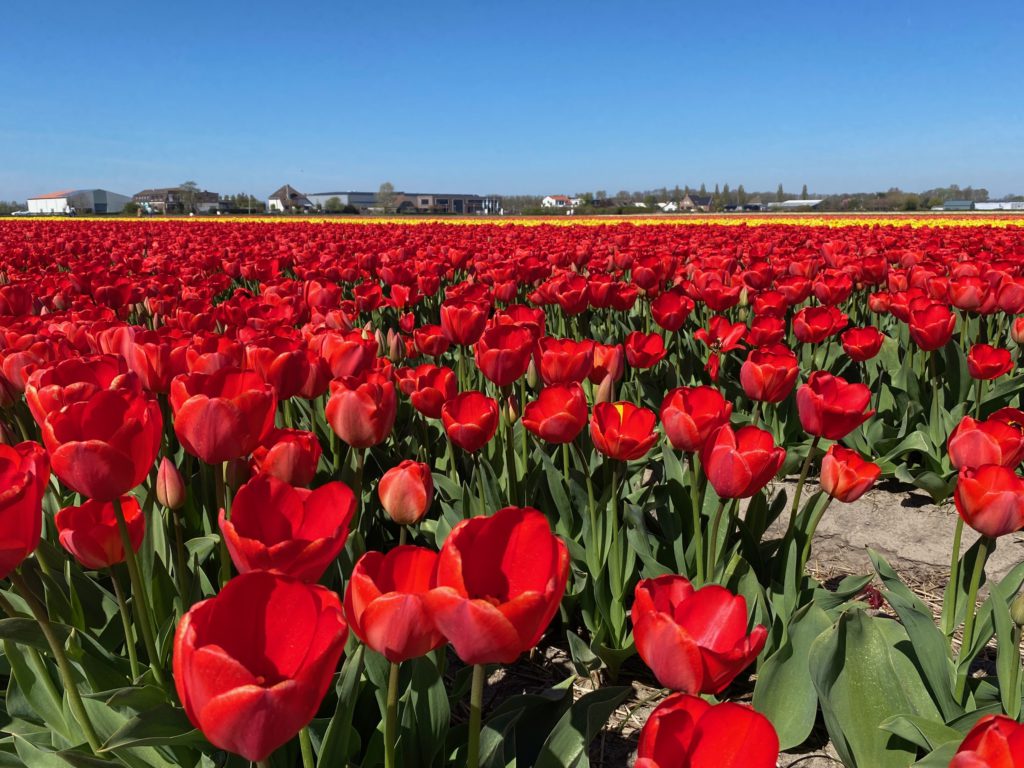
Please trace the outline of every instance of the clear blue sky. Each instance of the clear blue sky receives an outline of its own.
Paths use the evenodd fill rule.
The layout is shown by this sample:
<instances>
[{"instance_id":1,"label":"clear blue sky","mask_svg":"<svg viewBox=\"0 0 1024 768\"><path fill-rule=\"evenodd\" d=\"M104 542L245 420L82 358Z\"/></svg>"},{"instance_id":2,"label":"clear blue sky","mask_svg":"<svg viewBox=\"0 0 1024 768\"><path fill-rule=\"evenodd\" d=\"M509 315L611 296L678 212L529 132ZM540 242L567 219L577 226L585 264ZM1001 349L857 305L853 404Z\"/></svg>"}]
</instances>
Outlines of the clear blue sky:
<instances>
[{"instance_id":1,"label":"clear blue sky","mask_svg":"<svg viewBox=\"0 0 1024 768\"><path fill-rule=\"evenodd\" d=\"M88 2L60 0L44 4L11 0L0 15L0 200L68 187L98 186L127 193L191 180L224 194L246 190L263 197L287 181L302 191L373 190L388 179L400 190L549 194L723 183L754 190L808 186L812 192L871 190L893 186L914 190L952 183L988 187L994 195L1024 191L1024 1L891 0L607 2L372 2Z\"/></svg>"}]
</instances>

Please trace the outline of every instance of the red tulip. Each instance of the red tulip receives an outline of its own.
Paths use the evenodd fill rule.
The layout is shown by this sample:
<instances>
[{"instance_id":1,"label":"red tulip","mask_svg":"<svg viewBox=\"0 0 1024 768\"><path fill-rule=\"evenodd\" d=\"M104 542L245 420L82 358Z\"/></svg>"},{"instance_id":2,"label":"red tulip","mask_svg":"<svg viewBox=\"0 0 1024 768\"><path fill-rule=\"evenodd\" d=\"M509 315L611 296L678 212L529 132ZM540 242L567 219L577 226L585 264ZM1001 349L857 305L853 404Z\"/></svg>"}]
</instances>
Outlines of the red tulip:
<instances>
[{"instance_id":1,"label":"red tulip","mask_svg":"<svg viewBox=\"0 0 1024 768\"><path fill-rule=\"evenodd\" d=\"M313 480L323 451L319 441L314 433L297 429L273 429L253 452L252 461L256 471L267 473L292 486L308 486Z\"/></svg>"},{"instance_id":2,"label":"red tulip","mask_svg":"<svg viewBox=\"0 0 1024 768\"><path fill-rule=\"evenodd\" d=\"M677 289L659 294L651 303L652 317L661 328L671 332L678 332L695 307L693 300Z\"/></svg>"},{"instance_id":3,"label":"red tulip","mask_svg":"<svg viewBox=\"0 0 1024 768\"><path fill-rule=\"evenodd\" d=\"M735 431L726 423L712 434L704 444L700 454L706 476L718 495L724 499L751 497L764 487L778 472L786 456L786 450L775 445L771 433L753 426L747 426Z\"/></svg>"},{"instance_id":4,"label":"red tulip","mask_svg":"<svg viewBox=\"0 0 1024 768\"><path fill-rule=\"evenodd\" d=\"M663 359L667 353L662 336L656 332L648 334L638 331L634 331L627 336L624 345L626 358L631 367L642 369L651 368Z\"/></svg>"},{"instance_id":5,"label":"red tulip","mask_svg":"<svg viewBox=\"0 0 1024 768\"><path fill-rule=\"evenodd\" d=\"M534 338L530 330L514 325L499 324L488 327L475 344L474 351L477 367L486 378L501 387L510 385L525 374L529 365Z\"/></svg>"},{"instance_id":6,"label":"red tulip","mask_svg":"<svg viewBox=\"0 0 1024 768\"><path fill-rule=\"evenodd\" d=\"M459 394L444 404L441 415L443 427L452 443L468 452L476 452L492 439L496 432L498 424L498 406L496 401L478 391L472 390Z\"/></svg>"},{"instance_id":7,"label":"red tulip","mask_svg":"<svg viewBox=\"0 0 1024 768\"><path fill-rule=\"evenodd\" d=\"M385 472L378 483L378 495L382 506L390 518L399 525L410 525L416 523L425 516L431 504L433 495L433 481L430 467L426 464L410 460L405 460Z\"/></svg>"},{"instance_id":8,"label":"red tulip","mask_svg":"<svg viewBox=\"0 0 1024 768\"><path fill-rule=\"evenodd\" d=\"M3 532L0 541L0 579L4 579L35 550L40 540L42 520L42 502L50 477L49 459L40 444L28 441L12 446L0 443L0 528Z\"/></svg>"},{"instance_id":9,"label":"red tulip","mask_svg":"<svg viewBox=\"0 0 1024 768\"><path fill-rule=\"evenodd\" d=\"M640 735L635 768L775 768L779 754L779 739L771 722L761 714L745 706L729 702L713 705L698 697L685 694L675 694L663 700L650 715Z\"/></svg>"},{"instance_id":10,"label":"red tulip","mask_svg":"<svg viewBox=\"0 0 1024 768\"><path fill-rule=\"evenodd\" d=\"M371 371L360 378L350 378L332 381L330 387L331 394L325 410L327 420L335 434L352 448L367 448L383 442L391 432L397 415L397 396L394 384L383 375Z\"/></svg>"},{"instance_id":11,"label":"red tulip","mask_svg":"<svg viewBox=\"0 0 1024 768\"><path fill-rule=\"evenodd\" d=\"M1024 317L1018 317L1012 321L1010 331L1011 339L1019 345L1024 344Z\"/></svg>"},{"instance_id":12,"label":"red tulip","mask_svg":"<svg viewBox=\"0 0 1024 768\"><path fill-rule=\"evenodd\" d=\"M546 385L579 383L589 376L594 366L594 342L589 340L577 341L570 339L561 339L550 337L542 337L537 344L536 359L541 378Z\"/></svg>"},{"instance_id":13,"label":"red tulip","mask_svg":"<svg viewBox=\"0 0 1024 768\"><path fill-rule=\"evenodd\" d=\"M767 346L783 342L786 334L786 326L784 320L778 317L768 315L754 318L747 334L747 342L753 346Z\"/></svg>"},{"instance_id":14,"label":"red tulip","mask_svg":"<svg viewBox=\"0 0 1024 768\"><path fill-rule=\"evenodd\" d=\"M307 582L316 582L344 547L357 503L353 493L343 482L330 482L312 491L292 487L269 474L259 474L241 487L233 500L230 519L220 510L219 524L233 562L240 573L261 570L272 571Z\"/></svg>"},{"instance_id":15,"label":"red tulip","mask_svg":"<svg viewBox=\"0 0 1024 768\"><path fill-rule=\"evenodd\" d=\"M508 507L489 517L481 516L462 521L449 534L442 548L438 562L437 587L429 593L428 604L438 627L451 642L457 655L467 664L511 663L522 653L535 646L557 611L567 584L569 568L568 549L560 538L552 534L547 518L535 509Z\"/></svg>"},{"instance_id":16,"label":"red tulip","mask_svg":"<svg viewBox=\"0 0 1024 768\"><path fill-rule=\"evenodd\" d=\"M718 390L707 386L681 387L671 391L665 396L660 409L660 418L666 434L675 449L689 453L696 453L701 449L710 434L723 424L728 423L733 407Z\"/></svg>"},{"instance_id":17,"label":"red tulip","mask_svg":"<svg viewBox=\"0 0 1024 768\"><path fill-rule=\"evenodd\" d=\"M875 410L865 410L869 404L871 395L869 387L858 383L849 383L844 379L824 371L816 371L810 375L807 383L798 388L797 395L798 416L803 427L808 434L832 440L841 439L858 427L874 414Z\"/></svg>"},{"instance_id":18,"label":"red tulip","mask_svg":"<svg viewBox=\"0 0 1024 768\"><path fill-rule=\"evenodd\" d=\"M143 481L152 467L159 449L162 432L162 420L159 405L145 396L118 389L105 389L50 414L43 425L42 434L55 474L69 487L85 496L101 501L111 501L125 494Z\"/></svg>"},{"instance_id":19,"label":"red tulip","mask_svg":"<svg viewBox=\"0 0 1024 768\"><path fill-rule=\"evenodd\" d=\"M956 317L945 304L933 303L920 308L910 310L908 320L909 331L912 340L924 351L932 351L942 348L951 338L955 327Z\"/></svg>"},{"instance_id":20,"label":"red tulip","mask_svg":"<svg viewBox=\"0 0 1024 768\"><path fill-rule=\"evenodd\" d=\"M814 344L818 343L842 330L848 322L848 317L834 306L812 306L803 309L796 313L792 322L793 332L799 342Z\"/></svg>"},{"instance_id":21,"label":"red tulip","mask_svg":"<svg viewBox=\"0 0 1024 768\"><path fill-rule=\"evenodd\" d=\"M978 720L961 743L948 768L1024 768L1024 726L1011 718L1001 715L987 715Z\"/></svg>"},{"instance_id":22,"label":"red tulip","mask_svg":"<svg viewBox=\"0 0 1024 768\"><path fill-rule=\"evenodd\" d=\"M126 555L120 535L114 502L89 499L81 505L62 508L56 513L54 520L61 545L86 569L100 570L125 561ZM137 552L142 543L145 533L145 518L136 499L131 496L122 496L121 507L125 520L132 549Z\"/></svg>"},{"instance_id":23,"label":"red tulip","mask_svg":"<svg viewBox=\"0 0 1024 768\"><path fill-rule=\"evenodd\" d=\"M783 345L779 344L769 347L764 347L752 350L740 368L740 381L746 395L756 401L778 403L785 399L793 389L799 370L798 360L791 350Z\"/></svg>"},{"instance_id":24,"label":"red tulip","mask_svg":"<svg viewBox=\"0 0 1024 768\"><path fill-rule=\"evenodd\" d=\"M655 427L657 418L653 412L628 402L616 402L614 403L598 403L594 408L590 424L590 434L596 449L612 459L627 461L638 459L645 455L658 439Z\"/></svg>"},{"instance_id":25,"label":"red tulip","mask_svg":"<svg viewBox=\"0 0 1024 768\"><path fill-rule=\"evenodd\" d=\"M437 357L445 353L449 348L451 344L439 325L424 325L412 331L415 344L419 352L425 355Z\"/></svg>"},{"instance_id":26,"label":"red tulip","mask_svg":"<svg viewBox=\"0 0 1024 768\"><path fill-rule=\"evenodd\" d=\"M156 486L156 496L160 504L169 509L176 510L184 506L187 496L184 481L179 471L171 461L165 456L161 460L158 470Z\"/></svg>"},{"instance_id":27,"label":"red tulip","mask_svg":"<svg viewBox=\"0 0 1024 768\"><path fill-rule=\"evenodd\" d=\"M369 552L362 556L356 564L345 593L345 614L352 629L362 642L394 664L422 656L445 644L445 638L436 625L427 604L427 593L435 587L438 554L425 548L405 545L394 548L387 553Z\"/></svg>"},{"instance_id":28,"label":"red tulip","mask_svg":"<svg viewBox=\"0 0 1024 768\"><path fill-rule=\"evenodd\" d=\"M326 365L319 356L300 342L280 337L271 336L247 344L245 348L246 367L256 371L264 381L272 386L278 399L285 400L301 394L309 388L314 380L325 377Z\"/></svg>"},{"instance_id":29,"label":"red tulip","mask_svg":"<svg viewBox=\"0 0 1024 768\"><path fill-rule=\"evenodd\" d=\"M330 331L317 337L312 346L326 364L334 378L341 378L362 375L372 368L380 347L374 336L360 329L342 333Z\"/></svg>"},{"instance_id":30,"label":"red tulip","mask_svg":"<svg viewBox=\"0 0 1024 768\"><path fill-rule=\"evenodd\" d=\"M841 338L843 349L851 359L857 362L862 362L875 357L879 352L884 341L885 337L878 329L873 326L850 328L842 333Z\"/></svg>"},{"instance_id":31,"label":"red tulip","mask_svg":"<svg viewBox=\"0 0 1024 768\"><path fill-rule=\"evenodd\" d=\"M455 373L450 368L424 364L408 370L404 378L400 378L399 385L403 392L407 394L414 408L428 418L440 419L442 406L457 394L458 386Z\"/></svg>"},{"instance_id":32,"label":"red tulip","mask_svg":"<svg viewBox=\"0 0 1024 768\"><path fill-rule=\"evenodd\" d=\"M976 468L986 464L996 464L1010 468L1016 467L1024 458L1024 413L1018 422L1010 415L1000 419L1000 411L981 423L966 415L949 436L947 443L947 450L951 462L956 469L969 468Z\"/></svg>"},{"instance_id":33,"label":"red tulip","mask_svg":"<svg viewBox=\"0 0 1024 768\"><path fill-rule=\"evenodd\" d=\"M764 646L767 638L767 628L759 625L749 633L746 600L717 585L709 585L696 590L684 576L666 575L653 579L642 580L636 586L631 614L637 651L662 685L676 691L694 694L717 694L728 686L734 678L754 661Z\"/></svg>"},{"instance_id":34,"label":"red tulip","mask_svg":"<svg viewBox=\"0 0 1024 768\"><path fill-rule=\"evenodd\" d=\"M980 533L994 538L1021 530L1024 526L1024 481L1009 468L989 464L976 469L964 468L960 470L954 494L954 500L958 512L966 524Z\"/></svg>"},{"instance_id":35,"label":"red tulip","mask_svg":"<svg viewBox=\"0 0 1024 768\"><path fill-rule=\"evenodd\" d=\"M865 460L856 452L834 443L828 450L822 461L820 476L821 487L828 495L844 503L855 501L874 485L881 473L880 467L872 462Z\"/></svg>"},{"instance_id":36,"label":"red tulip","mask_svg":"<svg viewBox=\"0 0 1024 768\"><path fill-rule=\"evenodd\" d=\"M974 379L981 380L992 380L1010 372L1014 366L1009 349L995 348L987 344L980 343L972 346L967 354L967 366L969 375Z\"/></svg>"},{"instance_id":37,"label":"red tulip","mask_svg":"<svg viewBox=\"0 0 1024 768\"><path fill-rule=\"evenodd\" d=\"M25 386L25 398L30 411L37 423L42 426L46 416L72 402L83 400L102 389L119 388L139 392L141 388L137 377L129 373L123 359L114 355L96 355L96 356L70 358L49 366L37 369L28 376Z\"/></svg>"},{"instance_id":38,"label":"red tulip","mask_svg":"<svg viewBox=\"0 0 1024 768\"><path fill-rule=\"evenodd\" d=\"M287 742L312 720L333 678L348 634L338 597L322 586L305 584L270 573L256 572L233 578L218 595L193 606L179 622L174 641L173 676L178 695L188 717L214 746L237 754L250 761L261 761Z\"/></svg>"},{"instance_id":39,"label":"red tulip","mask_svg":"<svg viewBox=\"0 0 1024 768\"><path fill-rule=\"evenodd\" d=\"M588 413L586 397L581 386L577 384L549 386L544 388L535 400L527 404L523 416L523 424L526 429L539 438L547 442L557 444L571 443L586 425Z\"/></svg>"},{"instance_id":40,"label":"red tulip","mask_svg":"<svg viewBox=\"0 0 1024 768\"><path fill-rule=\"evenodd\" d=\"M253 452L273 426L276 403L275 391L254 372L243 372L230 368L223 368L211 374L196 373L178 376L171 383L170 402L173 409L175 433L187 451L210 465L247 456Z\"/></svg>"},{"instance_id":41,"label":"red tulip","mask_svg":"<svg viewBox=\"0 0 1024 768\"><path fill-rule=\"evenodd\" d=\"M441 305L440 314L440 324L443 334L451 343L465 346L476 343L483 333L487 320L489 306L481 302L465 301L447 301Z\"/></svg>"}]
</instances>

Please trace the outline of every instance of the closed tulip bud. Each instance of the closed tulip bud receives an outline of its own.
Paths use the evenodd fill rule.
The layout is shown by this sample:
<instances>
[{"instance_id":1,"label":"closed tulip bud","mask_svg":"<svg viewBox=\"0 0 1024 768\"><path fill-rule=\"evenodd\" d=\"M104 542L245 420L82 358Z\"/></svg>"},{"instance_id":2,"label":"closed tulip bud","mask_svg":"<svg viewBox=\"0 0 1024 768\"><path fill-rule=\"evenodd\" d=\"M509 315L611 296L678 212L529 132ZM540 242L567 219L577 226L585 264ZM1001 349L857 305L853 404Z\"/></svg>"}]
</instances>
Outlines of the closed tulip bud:
<instances>
[{"instance_id":1,"label":"closed tulip bud","mask_svg":"<svg viewBox=\"0 0 1024 768\"><path fill-rule=\"evenodd\" d=\"M1024 627L1024 593L1017 596L1010 604L1010 611L1011 617L1017 627Z\"/></svg>"},{"instance_id":2,"label":"closed tulip bud","mask_svg":"<svg viewBox=\"0 0 1024 768\"><path fill-rule=\"evenodd\" d=\"M513 394L508 396L505 403L507 419L509 424L515 424L519 419L521 415L521 408L517 397Z\"/></svg>"},{"instance_id":3,"label":"closed tulip bud","mask_svg":"<svg viewBox=\"0 0 1024 768\"><path fill-rule=\"evenodd\" d=\"M1024 317L1019 317L1014 319L1011 325L1010 333L1012 340L1018 344L1024 343Z\"/></svg>"},{"instance_id":4,"label":"closed tulip bud","mask_svg":"<svg viewBox=\"0 0 1024 768\"><path fill-rule=\"evenodd\" d=\"M186 501L186 492L181 474L175 466L167 457L163 457L158 470L156 495L159 502L165 507L172 510L180 509Z\"/></svg>"},{"instance_id":5,"label":"closed tulip bud","mask_svg":"<svg viewBox=\"0 0 1024 768\"><path fill-rule=\"evenodd\" d=\"M743 287L740 292L739 297L738 306L741 308L746 308L749 304L749 292L747 288Z\"/></svg>"},{"instance_id":6,"label":"closed tulip bud","mask_svg":"<svg viewBox=\"0 0 1024 768\"><path fill-rule=\"evenodd\" d=\"M382 477L378 485L378 494L382 506L393 521L400 525L411 525L422 519L430 508L433 495L433 482L429 465L411 460L405 460L398 465L388 470Z\"/></svg>"},{"instance_id":7,"label":"closed tulip bud","mask_svg":"<svg viewBox=\"0 0 1024 768\"><path fill-rule=\"evenodd\" d=\"M387 349L388 351L388 359L395 363L401 362L404 358L404 344L401 336L389 328L387 339L388 343Z\"/></svg>"},{"instance_id":8,"label":"closed tulip bud","mask_svg":"<svg viewBox=\"0 0 1024 768\"><path fill-rule=\"evenodd\" d=\"M615 380L611 374L607 374L601 381L594 398L594 404L603 403L609 403L614 401L615 397Z\"/></svg>"},{"instance_id":9,"label":"closed tulip bud","mask_svg":"<svg viewBox=\"0 0 1024 768\"><path fill-rule=\"evenodd\" d=\"M387 338L381 329L378 329L373 332L375 340L378 346L378 356L386 356L389 348Z\"/></svg>"},{"instance_id":10,"label":"closed tulip bud","mask_svg":"<svg viewBox=\"0 0 1024 768\"><path fill-rule=\"evenodd\" d=\"M535 359L531 357L529 365L527 369L526 378L527 383L530 388L536 390L538 387L540 381Z\"/></svg>"}]
</instances>

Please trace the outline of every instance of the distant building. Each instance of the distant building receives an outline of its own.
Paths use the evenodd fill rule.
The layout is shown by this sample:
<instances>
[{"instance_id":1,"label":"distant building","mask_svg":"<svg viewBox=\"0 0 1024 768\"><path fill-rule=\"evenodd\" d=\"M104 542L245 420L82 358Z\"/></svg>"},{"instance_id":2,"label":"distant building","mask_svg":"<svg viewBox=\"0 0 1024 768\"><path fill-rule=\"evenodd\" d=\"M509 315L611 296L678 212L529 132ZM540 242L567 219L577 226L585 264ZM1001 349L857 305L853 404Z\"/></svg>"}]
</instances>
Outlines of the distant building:
<instances>
[{"instance_id":1,"label":"distant building","mask_svg":"<svg viewBox=\"0 0 1024 768\"><path fill-rule=\"evenodd\" d=\"M975 202L968 200L948 200L943 203L943 211L970 211L975 210Z\"/></svg>"},{"instance_id":2,"label":"distant building","mask_svg":"<svg viewBox=\"0 0 1024 768\"><path fill-rule=\"evenodd\" d=\"M322 210L326 209L328 201L337 197L343 209L348 206L364 211L377 206L377 194L373 192L335 191L337 192L326 192L308 193L304 196L318 209Z\"/></svg>"},{"instance_id":3,"label":"distant building","mask_svg":"<svg viewBox=\"0 0 1024 768\"><path fill-rule=\"evenodd\" d=\"M672 212L679 212L679 204L673 200L668 202L662 202L657 204L662 211L667 213Z\"/></svg>"},{"instance_id":4,"label":"distant building","mask_svg":"<svg viewBox=\"0 0 1024 768\"><path fill-rule=\"evenodd\" d=\"M694 211L705 212L709 212L712 202L712 198L709 194L703 196L691 193L687 193L683 198L679 205L681 210L693 212Z\"/></svg>"},{"instance_id":5,"label":"distant building","mask_svg":"<svg viewBox=\"0 0 1024 768\"><path fill-rule=\"evenodd\" d=\"M563 195L548 195L542 199L541 206L547 208L574 208L579 206L582 202L580 198L573 198Z\"/></svg>"},{"instance_id":6,"label":"distant building","mask_svg":"<svg viewBox=\"0 0 1024 768\"><path fill-rule=\"evenodd\" d=\"M29 198L27 202L27 209L30 214L51 214L94 213L98 214L117 213L123 210L124 206L131 198L102 189L84 189L82 190L65 190Z\"/></svg>"},{"instance_id":7,"label":"distant building","mask_svg":"<svg viewBox=\"0 0 1024 768\"><path fill-rule=\"evenodd\" d=\"M271 212L285 212L308 211L313 210L316 206L308 197L299 192L289 185L285 184L269 196L267 203L267 210Z\"/></svg>"},{"instance_id":8,"label":"distant building","mask_svg":"<svg viewBox=\"0 0 1024 768\"><path fill-rule=\"evenodd\" d=\"M222 206L218 193L204 190L191 191L180 187L174 187L146 189L134 195L131 199L138 204L148 213L164 214L171 213L185 213L190 201L198 213L209 213L219 210Z\"/></svg>"},{"instance_id":9,"label":"distant building","mask_svg":"<svg viewBox=\"0 0 1024 768\"><path fill-rule=\"evenodd\" d=\"M977 211L1007 211L1024 212L1024 201L1007 201L1003 202L983 202L975 203L974 208Z\"/></svg>"},{"instance_id":10,"label":"distant building","mask_svg":"<svg viewBox=\"0 0 1024 768\"><path fill-rule=\"evenodd\" d=\"M498 214L502 213L501 198L492 196L482 196L471 194L449 194L396 192L394 200L397 213L465 214Z\"/></svg>"},{"instance_id":11,"label":"distant building","mask_svg":"<svg viewBox=\"0 0 1024 768\"><path fill-rule=\"evenodd\" d=\"M805 200L797 199L780 202L770 202L766 205L768 210L783 211L808 210L812 210L818 207L823 203L823 199L809 199Z\"/></svg>"}]
</instances>

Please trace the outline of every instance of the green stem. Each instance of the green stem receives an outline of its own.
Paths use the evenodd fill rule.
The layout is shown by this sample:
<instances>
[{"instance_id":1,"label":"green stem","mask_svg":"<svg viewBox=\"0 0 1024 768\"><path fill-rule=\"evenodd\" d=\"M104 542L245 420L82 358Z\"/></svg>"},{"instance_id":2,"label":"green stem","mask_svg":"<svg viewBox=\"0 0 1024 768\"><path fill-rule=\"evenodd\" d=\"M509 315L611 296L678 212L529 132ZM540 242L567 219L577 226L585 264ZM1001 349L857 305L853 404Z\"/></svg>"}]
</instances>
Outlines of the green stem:
<instances>
[{"instance_id":1,"label":"green stem","mask_svg":"<svg viewBox=\"0 0 1024 768\"><path fill-rule=\"evenodd\" d=\"M976 397L975 398L975 418L979 420L981 419L981 410L983 394L984 380L978 378L975 382Z\"/></svg>"},{"instance_id":2,"label":"green stem","mask_svg":"<svg viewBox=\"0 0 1024 768\"><path fill-rule=\"evenodd\" d=\"M699 496L699 476L697 466L697 453L690 455L689 461L691 510L695 548L696 572L697 586L703 586L706 577L705 564L705 544L702 515L702 509Z\"/></svg>"},{"instance_id":3,"label":"green stem","mask_svg":"<svg viewBox=\"0 0 1024 768\"><path fill-rule=\"evenodd\" d=\"M299 734L300 748L303 768L315 768L315 759L313 751L311 739L308 726L301 728Z\"/></svg>"},{"instance_id":4,"label":"green stem","mask_svg":"<svg viewBox=\"0 0 1024 768\"><path fill-rule=\"evenodd\" d=\"M726 505L726 499L720 499L718 506L714 514L711 530L711 536L709 541L707 566L706 573L708 579L713 580L716 569L718 558L718 539L721 519Z\"/></svg>"},{"instance_id":5,"label":"green stem","mask_svg":"<svg viewBox=\"0 0 1024 768\"><path fill-rule=\"evenodd\" d=\"M73 670L65 652L63 644L57 639L44 608L32 593L19 571L15 571L10 574L10 579L29 607L47 642L54 657L61 675L71 712L79 724L93 754L98 754L101 747L101 743L87 713L75 680Z\"/></svg>"},{"instance_id":6,"label":"green stem","mask_svg":"<svg viewBox=\"0 0 1024 768\"><path fill-rule=\"evenodd\" d=\"M123 547L141 632L155 681L161 686L163 682L163 674L159 656L157 650L152 620L147 597L136 558L135 551L132 546L120 498L116 498L114 502L114 510Z\"/></svg>"},{"instance_id":7,"label":"green stem","mask_svg":"<svg viewBox=\"0 0 1024 768\"><path fill-rule=\"evenodd\" d=\"M755 401L753 406L752 415L752 419L751 424L755 427L759 427L760 423L761 415L761 411L762 405L761 401Z\"/></svg>"},{"instance_id":8,"label":"green stem","mask_svg":"<svg viewBox=\"0 0 1024 768\"><path fill-rule=\"evenodd\" d=\"M793 531L802 493L813 457L815 451L820 441L820 436L815 436L810 446L802 466L795 494L790 516L788 531Z\"/></svg>"},{"instance_id":9,"label":"green stem","mask_svg":"<svg viewBox=\"0 0 1024 768\"><path fill-rule=\"evenodd\" d=\"M185 553L183 529L181 518L181 510L167 509L172 519L175 539L175 572L176 580L183 611L188 609L190 602L188 597L189 591L187 584L186 559Z\"/></svg>"},{"instance_id":10,"label":"green stem","mask_svg":"<svg viewBox=\"0 0 1024 768\"><path fill-rule=\"evenodd\" d=\"M502 420L505 424L504 444L509 500L510 506L519 504L518 479L515 459L514 430L514 423L511 419L510 409L507 403L511 400L514 391L513 386L503 387L504 401L502 405Z\"/></svg>"},{"instance_id":11,"label":"green stem","mask_svg":"<svg viewBox=\"0 0 1024 768\"><path fill-rule=\"evenodd\" d=\"M384 740L385 744L385 768L397 768L396 757L399 687L400 664L392 662L390 666L389 679L387 693Z\"/></svg>"},{"instance_id":12,"label":"green stem","mask_svg":"<svg viewBox=\"0 0 1024 768\"><path fill-rule=\"evenodd\" d=\"M565 482L568 488L570 480L570 451L568 443L562 443L562 450L563 476Z\"/></svg>"},{"instance_id":13,"label":"green stem","mask_svg":"<svg viewBox=\"0 0 1024 768\"><path fill-rule=\"evenodd\" d=\"M585 478L588 496L588 507L590 531L589 532L590 539L589 546L597 546L597 517L593 486L589 465L578 443L573 441L572 445L576 453L580 466ZM591 574L596 578L597 574Z\"/></svg>"},{"instance_id":14,"label":"green stem","mask_svg":"<svg viewBox=\"0 0 1024 768\"><path fill-rule=\"evenodd\" d=\"M979 550L972 575L967 597L967 612L964 625L962 642L957 661L957 673L955 693L955 699L963 704L970 662L969 656L974 639L973 635L977 612L977 595L987 559L993 540L989 537L983 535L979 540Z\"/></svg>"},{"instance_id":15,"label":"green stem","mask_svg":"<svg viewBox=\"0 0 1024 768\"><path fill-rule=\"evenodd\" d=\"M479 768L479 750L483 696L486 679L484 666L479 664L474 666L473 671L470 704L470 714L467 759L467 768Z\"/></svg>"},{"instance_id":16,"label":"green stem","mask_svg":"<svg viewBox=\"0 0 1024 768\"><path fill-rule=\"evenodd\" d=\"M406 544L408 534L406 525L401 525L399 531L399 546L402 546Z\"/></svg>"},{"instance_id":17,"label":"green stem","mask_svg":"<svg viewBox=\"0 0 1024 768\"><path fill-rule=\"evenodd\" d=\"M957 608L957 600L960 576L960 557L961 543L964 526L963 518L957 515L952 547L949 586L946 596L949 605L944 606L942 621L942 629L949 639L950 647L952 644L952 636L955 629Z\"/></svg>"},{"instance_id":18,"label":"green stem","mask_svg":"<svg viewBox=\"0 0 1024 768\"><path fill-rule=\"evenodd\" d=\"M225 475L226 469L226 461L212 466L215 477L215 518L219 513L219 509L224 509L226 519L230 519L230 510L227 506L226 501ZM220 539L220 579L222 587L231 579L231 561L225 537L222 533Z\"/></svg>"},{"instance_id":19,"label":"green stem","mask_svg":"<svg viewBox=\"0 0 1024 768\"><path fill-rule=\"evenodd\" d=\"M132 627L128 606L119 579L112 568L110 574L118 604L124 632L133 684L140 676L134 634Z\"/></svg>"},{"instance_id":20,"label":"green stem","mask_svg":"<svg viewBox=\"0 0 1024 768\"><path fill-rule=\"evenodd\" d=\"M357 522L353 529L359 530L359 523L362 518L363 505L362 500L362 490L365 460L365 449L361 448L354 448L356 467L352 490L356 500L357 506Z\"/></svg>"},{"instance_id":21,"label":"green stem","mask_svg":"<svg viewBox=\"0 0 1024 768\"><path fill-rule=\"evenodd\" d=\"M487 511L487 505L485 485L482 468L483 466L483 459L482 454L478 453L474 455L474 473L478 491L481 515L486 515Z\"/></svg>"}]
</instances>

